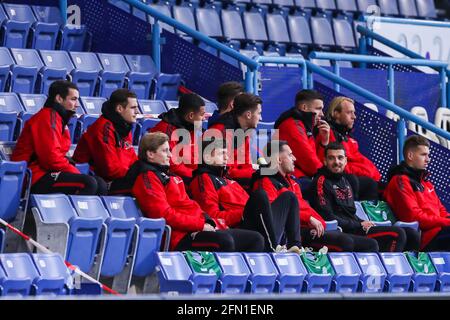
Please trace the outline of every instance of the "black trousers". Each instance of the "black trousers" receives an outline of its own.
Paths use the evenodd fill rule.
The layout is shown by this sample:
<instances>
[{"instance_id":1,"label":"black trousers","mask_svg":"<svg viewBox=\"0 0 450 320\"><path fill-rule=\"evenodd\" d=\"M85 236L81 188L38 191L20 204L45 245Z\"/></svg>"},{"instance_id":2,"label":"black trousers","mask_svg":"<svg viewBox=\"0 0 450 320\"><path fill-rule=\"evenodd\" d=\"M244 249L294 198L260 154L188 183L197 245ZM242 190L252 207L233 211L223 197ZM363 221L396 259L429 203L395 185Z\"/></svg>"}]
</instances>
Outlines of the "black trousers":
<instances>
[{"instance_id":1,"label":"black trousers","mask_svg":"<svg viewBox=\"0 0 450 320\"><path fill-rule=\"evenodd\" d=\"M439 233L432 239L424 249L423 251L450 251L450 227L443 227Z\"/></svg>"},{"instance_id":2,"label":"black trousers","mask_svg":"<svg viewBox=\"0 0 450 320\"><path fill-rule=\"evenodd\" d=\"M406 227L402 229L405 231L406 237L406 242L405 246L404 251L419 251L420 249L420 243L421 241L420 234L418 231L411 228Z\"/></svg>"},{"instance_id":3,"label":"black trousers","mask_svg":"<svg viewBox=\"0 0 450 320\"><path fill-rule=\"evenodd\" d=\"M31 189L31 193L41 194L60 193L76 195L107 195L107 187L106 183L102 178L95 176L91 176L83 174L77 174L65 172L59 172L57 173L48 173L45 175L34 184Z\"/></svg>"},{"instance_id":4,"label":"black trousers","mask_svg":"<svg viewBox=\"0 0 450 320\"><path fill-rule=\"evenodd\" d=\"M121 178L119 178L112 181L109 187L108 194L111 195L131 195L131 191L133 186L130 182L130 180L125 177Z\"/></svg>"},{"instance_id":5,"label":"black trousers","mask_svg":"<svg viewBox=\"0 0 450 320\"><path fill-rule=\"evenodd\" d=\"M176 251L184 251L188 250L203 251L232 252L262 252L264 248L264 240L261 234L250 230L234 229L228 229L226 230L219 230L214 232L208 231L204 231L188 234L180 241L176 247Z\"/></svg>"},{"instance_id":6,"label":"black trousers","mask_svg":"<svg viewBox=\"0 0 450 320\"><path fill-rule=\"evenodd\" d=\"M265 240L265 252L271 252L275 251L277 245L280 244L282 237L285 236L288 248L295 245L301 246L299 207L298 201L295 195L290 191L282 193L271 205L264 190L256 190L251 195L245 206L242 222L240 228L257 231L262 234Z\"/></svg>"},{"instance_id":7,"label":"black trousers","mask_svg":"<svg viewBox=\"0 0 450 320\"><path fill-rule=\"evenodd\" d=\"M316 251L317 251L324 246L328 247L329 251L336 252L379 252L379 247L377 241L373 239L367 237L355 235L338 231L326 231L322 237L318 238L311 235L310 230L304 228L301 233L303 245L307 247L312 247Z\"/></svg>"},{"instance_id":8,"label":"black trousers","mask_svg":"<svg viewBox=\"0 0 450 320\"><path fill-rule=\"evenodd\" d=\"M357 236L373 239L378 243L379 249L382 252L400 252L404 251L406 243L406 234L403 228L392 226L375 226L370 228L367 234L362 228L354 234Z\"/></svg>"}]
</instances>

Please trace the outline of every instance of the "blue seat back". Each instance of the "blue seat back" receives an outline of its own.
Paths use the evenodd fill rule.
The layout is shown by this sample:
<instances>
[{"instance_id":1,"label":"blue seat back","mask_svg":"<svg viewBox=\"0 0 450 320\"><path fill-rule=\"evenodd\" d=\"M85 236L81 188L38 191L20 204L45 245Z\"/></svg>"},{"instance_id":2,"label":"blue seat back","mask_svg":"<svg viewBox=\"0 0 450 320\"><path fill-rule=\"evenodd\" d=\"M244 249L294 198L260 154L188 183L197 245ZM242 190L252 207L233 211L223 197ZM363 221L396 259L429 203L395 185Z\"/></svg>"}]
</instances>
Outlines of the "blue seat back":
<instances>
[{"instance_id":1,"label":"blue seat back","mask_svg":"<svg viewBox=\"0 0 450 320\"><path fill-rule=\"evenodd\" d=\"M354 274L361 275L362 272L355 258L352 253L343 253L331 252L328 254L332 264L337 274L343 274L347 275Z\"/></svg>"},{"instance_id":2,"label":"blue seat back","mask_svg":"<svg viewBox=\"0 0 450 320\"><path fill-rule=\"evenodd\" d=\"M358 7L360 12L364 13L368 13L367 10L369 7L373 6L377 6L376 0L357 0Z\"/></svg>"},{"instance_id":3,"label":"blue seat back","mask_svg":"<svg viewBox=\"0 0 450 320\"><path fill-rule=\"evenodd\" d=\"M223 26L223 30L224 36L230 39L241 40L246 39L244 28L241 16L239 12L235 10L222 10L221 13L222 22Z\"/></svg>"},{"instance_id":4,"label":"blue seat back","mask_svg":"<svg viewBox=\"0 0 450 320\"><path fill-rule=\"evenodd\" d=\"M389 274L411 274L414 272L413 271L405 256L401 253L389 253L383 252L379 254L381 258L386 270Z\"/></svg>"},{"instance_id":5,"label":"blue seat back","mask_svg":"<svg viewBox=\"0 0 450 320\"><path fill-rule=\"evenodd\" d=\"M258 12L244 12L243 17L245 30L247 37L247 39L255 41L267 41L268 38L264 21L261 14Z\"/></svg>"},{"instance_id":6,"label":"blue seat back","mask_svg":"<svg viewBox=\"0 0 450 320\"><path fill-rule=\"evenodd\" d=\"M36 67L39 69L43 67L44 65L42 61L39 56L38 52L36 50L32 49L11 48L11 51L17 65L19 65L29 67Z\"/></svg>"},{"instance_id":7,"label":"blue seat back","mask_svg":"<svg viewBox=\"0 0 450 320\"><path fill-rule=\"evenodd\" d=\"M156 67L151 57L147 55L124 55L125 58L131 71L135 72L144 73L149 73L151 77L153 77L157 74Z\"/></svg>"},{"instance_id":8,"label":"blue seat back","mask_svg":"<svg viewBox=\"0 0 450 320\"><path fill-rule=\"evenodd\" d=\"M64 294L66 293L65 288L66 284L69 284L70 278L70 273L68 269L65 264L64 260L60 254L51 253L49 254L32 254L31 258L32 257L34 264L40 275L40 279L35 284L37 287L39 293L47 293Z\"/></svg>"},{"instance_id":9,"label":"blue seat back","mask_svg":"<svg viewBox=\"0 0 450 320\"><path fill-rule=\"evenodd\" d=\"M273 253L272 255L274 259L275 264L281 276L282 275L306 275L308 272L301 259L299 255L294 253Z\"/></svg>"},{"instance_id":10,"label":"blue seat back","mask_svg":"<svg viewBox=\"0 0 450 320\"><path fill-rule=\"evenodd\" d=\"M101 115L102 113L101 111L103 103L108 99L101 97L80 97L80 101L86 114L93 115Z\"/></svg>"},{"instance_id":11,"label":"blue seat back","mask_svg":"<svg viewBox=\"0 0 450 320\"><path fill-rule=\"evenodd\" d=\"M316 6L318 9L325 10L335 10L336 8L336 6L334 0L316 0Z\"/></svg>"},{"instance_id":12,"label":"blue seat back","mask_svg":"<svg viewBox=\"0 0 450 320\"><path fill-rule=\"evenodd\" d=\"M225 274L241 274L249 276L251 272L246 263L243 257L240 253L234 252L215 252L216 259L221 268L222 272Z\"/></svg>"},{"instance_id":13,"label":"blue seat back","mask_svg":"<svg viewBox=\"0 0 450 320\"><path fill-rule=\"evenodd\" d=\"M67 73L70 73L74 68L74 66L67 52L66 51L58 50L39 50L41 58L45 65L51 68L60 69L65 69Z\"/></svg>"},{"instance_id":14,"label":"blue seat back","mask_svg":"<svg viewBox=\"0 0 450 320\"><path fill-rule=\"evenodd\" d=\"M450 275L450 252L428 252L429 255L432 260L435 267L438 273L449 273Z\"/></svg>"},{"instance_id":15,"label":"blue seat back","mask_svg":"<svg viewBox=\"0 0 450 320\"><path fill-rule=\"evenodd\" d=\"M310 27L307 19L303 16L288 16L288 24L291 37L291 41L294 43L303 44L312 44L312 39Z\"/></svg>"},{"instance_id":16,"label":"blue seat back","mask_svg":"<svg viewBox=\"0 0 450 320\"><path fill-rule=\"evenodd\" d=\"M3 5L8 16L10 20L25 22L29 23L30 25L35 22L36 22L36 19L33 13L31 8L27 5L17 4L12 4L4 3Z\"/></svg>"},{"instance_id":17,"label":"blue seat back","mask_svg":"<svg viewBox=\"0 0 450 320\"><path fill-rule=\"evenodd\" d=\"M97 218L99 217L105 220L109 217L108 211L105 208L100 198L96 196L89 196L71 195L69 197L78 215L79 216L85 218Z\"/></svg>"},{"instance_id":18,"label":"blue seat back","mask_svg":"<svg viewBox=\"0 0 450 320\"><path fill-rule=\"evenodd\" d=\"M47 195L33 194L31 198L32 207L38 207L40 215L43 221L49 223L67 223L71 218L76 217L76 211L72 206L67 196L63 194L51 194Z\"/></svg>"},{"instance_id":19,"label":"blue seat back","mask_svg":"<svg viewBox=\"0 0 450 320\"><path fill-rule=\"evenodd\" d=\"M404 16L409 17L417 17L418 15L416 4L416 1L414 0L398 0L399 9L399 13Z\"/></svg>"},{"instance_id":20,"label":"blue seat back","mask_svg":"<svg viewBox=\"0 0 450 320\"><path fill-rule=\"evenodd\" d=\"M317 45L330 46L335 46L335 41L334 41L332 29L329 21L324 17L312 17L310 21L311 25L312 36L315 44Z\"/></svg>"},{"instance_id":21,"label":"blue seat back","mask_svg":"<svg viewBox=\"0 0 450 320\"><path fill-rule=\"evenodd\" d=\"M98 53L97 55L105 71L109 71L114 72L121 73L125 74L130 71L128 66L124 58L121 54Z\"/></svg>"},{"instance_id":22,"label":"blue seat back","mask_svg":"<svg viewBox=\"0 0 450 320\"><path fill-rule=\"evenodd\" d=\"M370 220L364 210L364 209L359 201L355 201L356 213L357 217L365 221L369 221Z\"/></svg>"},{"instance_id":23,"label":"blue seat back","mask_svg":"<svg viewBox=\"0 0 450 320\"><path fill-rule=\"evenodd\" d=\"M48 97L44 94L30 94L20 93L19 96L25 109L27 113L31 113L33 114L38 112L44 105Z\"/></svg>"},{"instance_id":24,"label":"blue seat back","mask_svg":"<svg viewBox=\"0 0 450 320\"><path fill-rule=\"evenodd\" d=\"M0 141L0 159L10 161L10 159L16 144L16 142L8 141Z\"/></svg>"},{"instance_id":25,"label":"blue seat back","mask_svg":"<svg viewBox=\"0 0 450 320\"><path fill-rule=\"evenodd\" d=\"M38 21L48 23L56 23L60 25L64 24L63 23L62 17L59 8L54 6L47 6L33 5L31 7Z\"/></svg>"},{"instance_id":26,"label":"blue seat back","mask_svg":"<svg viewBox=\"0 0 450 320\"><path fill-rule=\"evenodd\" d=\"M6 285L3 286L5 291L10 294L16 294L27 295L30 293L31 285L34 280L39 277L39 274L35 267L33 262L30 256L26 253L11 253L9 254L0 254L0 260L1 264L9 282L6 289Z\"/></svg>"},{"instance_id":27,"label":"blue seat back","mask_svg":"<svg viewBox=\"0 0 450 320\"><path fill-rule=\"evenodd\" d=\"M333 27L335 36L336 44L337 46L349 48L355 48L356 46L355 39L353 35L353 29L351 25L347 20L341 19L333 19Z\"/></svg>"},{"instance_id":28,"label":"blue seat back","mask_svg":"<svg viewBox=\"0 0 450 320\"><path fill-rule=\"evenodd\" d=\"M218 13L215 9L209 8L196 8L196 16L198 28L198 31L201 32L210 37L222 37L223 35L220 19Z\"/></svg>"},{"instance_id":29,"label":"blue seat back","mask_svg":"<svg viewBox=\"0 0 450 320\"><path fill-rule=\"evenodd\" d=\"M0 206L0 218L6 221L10 222L14 220L17 214L20 204L23 187L24 179L27 167L26 162L22 161L18 162L0 161L0 199L1 197Z\"/></svg>"},{"instance_id":30,"label":"blue seat back","mask_svg":"<svg viewBox=\"0 0 450 320\"><path fill-rule=\"evenodd\" d=\"M102 68L95 54L91 52L76 52L71 51L69 54L75 67L79 70L84 71L93 71L98 72L103 69Z\"/></svg>"},{"instance_id":31,"label":"blue seat back","mask_svg":"<svg viewBox=\"0 0 450 320\"><path fill-rule=\"evenodd\" d=\"M397 1L387 0L378 0L378 3L380 7L381 13L385 15L398 15L399 13L398 7L397 5Z\"/></svg>"},{"instance_id":32,"label":"blue seat back","mask_svg":"<svg viewBox=\"0 0 450 320\"><path fill-rule=\"evenodd\" d=\"M295 0L296 7L297 6L301 8L316 8L316 4L315 0Z\"/></svg>"},{"instance_id":33,"label":"blue seat back","mask_svg":"<svg viewBox=\"0 0 450 320\"><path fill-rule=\"evenodd\" d=\"M418 14L420 17L429 18L435 18L437 17L435 4L433 0L416 0Z\"/></svg>"},{"instance_id":34,"label":"blue seat back","mask_svg":"<svg viewBox=\"0 0 450 320\"><path fill-rule=\"evenodd\" d=\"M171 7L168 5L163 3L159 3L155 4L153 3L148 5L154 9L167 16L172 18L172 16ZM160 23L161 27L173 33L174 32L174 28L171 26L167 24L163 23ZM152 16L148 15L148 21L152 24L154 23L154 19Z\"/></svg>"},{"instance_id":35,"label":"blue seat back","mask_svg":"<svg viewBox=\"0 0 450 320\"><path fill-rule=\"evenodd\" d=\"M166 100L164 101L168 110L175 108L179 108L178 107L179 102L175 100Z\"/></svg>"},{"instance_id":36,"label":"blue seat back","mask_svg":"<svg viewBox=\"0 0 450 320\"><path fill-rule=\"evenodd\" d=\"M192 275L192 271L189 266L184 256L181 252L158 252L157 255L158 259L158 263L164 275L167 280L189 280Z\"/></svg>"},{"instance_id":37,"label":"blue seat back","mask_svg":"<svg viewBox=\"0 0 450 320\"><path fill-rule=\"evenodd\" d=\"M214 112L214 111L218 110L217 105L215 103L211 102L205 102L205 112L209 114L213 114Z\"/></svg>"},{"instance_id":38,"label":"blue seat back","mask_svg":"<svg viewBox=\"0 0 450 320\"><path fill-rule=\"evenodd\" d=\"M142 215L134 200L130 197L118 196L102 196L102 200L106 207L112 217L123 218L133 218L137 219L142 217Z\"/></svg>"},{"instance_id":39,"label":"blue seat back","mask_svg":"<svg viewBox=\"0 0 450 320\"><path fill-rule=\"evenodd\" d=\"M16 93L10 92L0 92L0 112L14 112L19 113L25 111L25 110L19 98Z\"/></svg>"},{"instance_id":40,"label":"blue seat back","mask_svg":"<svg viewBox=\"0 0 450 320\"><path fill-rule=\"evenodd\" d=\"M153 100L139 99L138 101L142 114L151 116L157 118L159 114L160 114L167 111L163 101L157 100Z\"/></svg>"},{"instance_id":41,"label":"blue seat back","mask_svg":"<svg viewBox=\"0 0 450 320\"><path fill-rule=\"evenodd\" d=\"M11 65L15 64L15 63L7 47L0 47L0 65Z\"/></svg>"},{"instance_id":42,"label":"blue seat back","mask_svg":"<svg viewBox=\"0 0 450 320\"><path fill-rule=\"evenodd\" d=\"M276 5L286 7L290 7L295 6L294 0L273 0L273 3Z\"/></svg>"},{"instance_id":43,"label":"blue seat back","mask_svg":"<svg viewBox=\"0 0 450 320\"><path fill-rule=\"evenodd\" d=\"M362 272L363 276L363 292L380 292L384 289L384 284L387 274L382 262L380 258L377 253L354 253L356 259Z\"/></svg>"},{"instance_id":44,"label":"blue seat back","mask_svg":"<svg viewBox=\"0 0 450 320\"><path fill-rule=\"evenodd\" d=\"M285 18L280 14L268 14L266 17L266 21L267 25L269 40L282 43L286 43L290 42L289 35L287 27Z\"/></svg>"},{"instance_id":45,"label":"blue seat back","mask_svg":"<svg viewBox=\"0 0 450 320\"><path fill-rule=\"evenodd\" d=\"M251 271L249 288L247 290L254 293L269 293L273 292L275 285L275 281L279 274L277 269L274 263L269 254L265 253L245 253L243 254L248 266Z\"/></svg>"},{"instance_id":46,"label":"blue seat back","mask_svg":"<svg viewBox=\"0 0 450 320\"><path fill-rule=\"evenodd\" d=\"M187 26L195 30L196 30L196 26L193 12L191 7L186 6L172 6L173 14L174 19ZM181 34L186 34L182 32L176 29L176 33Z\"/></svg>"},{"instance_id":47,"label":"blue seat back","mask_svg":"<svg viewBox=\"0 0 450 320\"><path fill-rule=\"evenodd\" d=\"M354 12L358 11L357 5L356 4L356 0L336 0L336 6L338 10L345 11Z\"/></svg>"}]
</instances>

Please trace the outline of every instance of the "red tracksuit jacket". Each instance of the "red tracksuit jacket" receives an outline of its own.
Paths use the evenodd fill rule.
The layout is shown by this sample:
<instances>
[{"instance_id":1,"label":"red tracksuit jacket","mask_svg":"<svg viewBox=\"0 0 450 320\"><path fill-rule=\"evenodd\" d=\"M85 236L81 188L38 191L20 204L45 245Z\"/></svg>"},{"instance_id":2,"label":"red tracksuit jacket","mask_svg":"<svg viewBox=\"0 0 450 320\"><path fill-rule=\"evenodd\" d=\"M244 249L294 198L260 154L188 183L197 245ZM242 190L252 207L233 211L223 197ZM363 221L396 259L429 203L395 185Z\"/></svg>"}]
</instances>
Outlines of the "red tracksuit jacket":
<instances>
[{"instance_id":1,"label":"red tracksuit jacket","mask_svg":"<svg viewBox=\"0 0 450 320\"><path fill-rule=\"evenodd\" d=\"M138 159L132 144L131 131L126 138L121 139L119 135L115 130L114 125L111 121L102 116L94 122L82 136L78 143L73 156L74 161L81 163L89 163L94 173L107 181L111 181L119 178L123 178L132 164Z\"/></svg>"},{"instance_id":2,"label":"red tracksuit jacket","mask_svg":"<svg viewBox=\"0 0 450 320\"><path fill-rule=\"evenodd\" d=\"M226 136L226 130L236 130L241 129L239 124L233 113L229 112L221 116L215 121L211 123L208 129L203 135L208 135L208 130L213 129L219 130L222 134L222 139L227 138L227 147L230 151L232 146L234 148L233 157L230 156L228 166L228 176L232 179L250 179L254 172L251 161L250 142L250 137L247 135L244 140L244 142L238 145L239 141L232 142L233 134Z\"/></svg>"},{"instance_id":3,"label":"red tracksuit jacket","mask_svg":"<svg viewBox=\"0 0 450 320\"><path fill-rule=\"evenodd\" d=\"M450 215L442 204L437 195L434 186L428 179L429 174L425 171L414 170L403 162L395 167L389 172L388 177L389 182L384 192L385 199L396 215L399 220L408 222L417 221L422 232L421 239L421 249L423 249L436 235L443 227L450 226Z\"/></svg>"},{"instance_id":4,"label":"red tracksuit jacket","mask_svg":"<svg viewBox=\"0 0 450 320\"><path fill-rule=\"evenodd\" d=\"M172 109L167 112L163 113L159 116L162 120L154 127L149 130L151 132L162 132L168 135L170 139L169 141L169 145L172 152L172 157L170 161L170 171L174 174L183 177L192 178L192 173L197 167L198 162L195 150L194 138L195 136L194 125L185 121L178 116L176 109ZM187 129L190 133L190 139L189 146L182 150L179 155L174 153L174 149L180 141L179 142L179 137L176 133L175 129ZM184 158L186 161L182 162L180 161ZM187 155L185 151L189 150Z\"/></svg>"},{"instance_id":5,"label":"red tracksuit jacket","mask_svg":"<svg viewBox=\"0 0 450 320\"><path fill-rule=\"evenodd\" d=\"M320 159L323 159L324 155L324 149L319 142L317 142L313 135L313 125L315 114L310 112L304 112L300 111L295 108L292 108L281 115L277 120L274 127L279 130L279 140L283 140L287 141L296 158L294 176L298 178L305 176L312 177L323 165Z\"/></svg>"},{"instance_id":6,"label":"red tracksuit jacket","mask_svg":"<svg viewBox=\"0 0 450 320\"><path fill-rule=\"evenodd\" d=\"M49 172L65 172L79 174L78 169L70 163L66 156L71 144L71 140L69 131L61 115L65 113L62 106L56 105L53 107L44 107L27 121L18 140L15 148L11 157L11 161L26 161L32 172L32 185Z\"/></svg>"},{"instance_id":7,"label":"red tracksuit jacket","mask_svg":"<svg viewBox=\"0 0 450 320\"><path fill-rule=\"evenodd\" d=\"M326 227L326 224L322 217L309 205L307 201L303 199L300 187L298 183L289 175L285 177L278 173L273 176L260 176L260 179L256 180L255 184L253 186L253 190L261 188L265 191L271 204L278 196L284 192L289 191L293 192L296 196L298 200L300 208L300 213L299 211L301 226L309 228L309 221L311 216L312 216L321 222L324 228Z\"/></svg>"},{"instance_id":8,"label":"red tracksuit jacket","mask_svg":"<svg viewBox=\"0 0 450 320\"><path fill-rule=\"evenodd\" d=\"M206 220L203 214L203 211L197 203L189 198L186 192L183 180L179 176L168 175L166 170L160 166L139 161L138 164L144 165L136 179L132 189L132 193L136 198L140 208L146 217L151 218L164 218L166 222L172 229L170 244L170 249L174 250L180 240L189 233L202 231Z\"/></svg>"},{"instance_id":9,"label":"red tracksuit jacket","mask_svg":"<svg viewBox=\"0 0 450 320\"><path fill-rule=\"evenodd\" d=\"M245 206L249 198L247 193L237 182L225 178L225 168L203 165L194 173L194 177L189 187L190 192L194 200L198 202L201 208L213 218L218 219L223 219L228 226L234 227L238 226L241 221Z\"/></svg>"},{"instance_id":10,"label":"red tracksuit jacket","mask_svg":"<svg viewBox=\"0 0 450 320\"><path fill-rule=\"evenodd\" d=\"M378 181L381 179L381 175L375 165L366 157L360 153L359 148L358 142L349 135L349 130L340 125L330 121L331 130L330 131L330 142L336 141L340 143L344 146L346 153L348 162L344 172L358 176L365 176L371 178L376 181Z\"/></svg>"}]
</instances>

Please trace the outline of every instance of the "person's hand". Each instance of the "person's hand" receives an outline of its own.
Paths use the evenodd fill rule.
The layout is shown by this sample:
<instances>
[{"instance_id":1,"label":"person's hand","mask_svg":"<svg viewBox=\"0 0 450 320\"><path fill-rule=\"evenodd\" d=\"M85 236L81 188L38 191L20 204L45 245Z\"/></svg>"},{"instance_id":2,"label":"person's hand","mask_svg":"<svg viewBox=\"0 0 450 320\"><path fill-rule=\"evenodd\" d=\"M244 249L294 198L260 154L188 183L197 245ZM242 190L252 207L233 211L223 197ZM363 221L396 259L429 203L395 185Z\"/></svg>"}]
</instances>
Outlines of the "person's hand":
<instances>
[{"instance_id":1,"label":"person's hand","mask_svg":"<svg viewBox=\"0 0 450 320\"><path fill-rule=\"evenodd\" d=\"M209 223L205 223L202 231L208 231L215 232L215 228L211 225Z\"/></svg>"},{"instance_id":2,"label":"person's hand","mask_svg":"<svg viewBox=\"0 0 450 320\"><path fill-rule=\"evenodd\" d=\"M329 124L324 120L319 119L318 122L317 129L318 127L320 138L321 136L321 142L323 146L329 145L328 144L329 142L330 128Z\"/></svg>"},{"instance_id":3,"label":"person's hand","mask_svg":"<svg viewBox=\"0 0 450 320\"><path fill-rule=\"evenodd\" d=\"M324 234L325 230L321 222L317 219L311 216L310 219L309 224L315 231L315 235L318 239L319 238Z\"/></svg>"},{"instance_id":4,"label":"person's hand","mask_svg":"<svg viewBox=\"0 0 450 320\"><path fill-rule=\"evenodd\" d=\"M362 227L365 232L368 233L369 229L374 226L375 226L375 223L374 223L370 221L362 221L361 224Z\"/></svg>"}]
</instances>

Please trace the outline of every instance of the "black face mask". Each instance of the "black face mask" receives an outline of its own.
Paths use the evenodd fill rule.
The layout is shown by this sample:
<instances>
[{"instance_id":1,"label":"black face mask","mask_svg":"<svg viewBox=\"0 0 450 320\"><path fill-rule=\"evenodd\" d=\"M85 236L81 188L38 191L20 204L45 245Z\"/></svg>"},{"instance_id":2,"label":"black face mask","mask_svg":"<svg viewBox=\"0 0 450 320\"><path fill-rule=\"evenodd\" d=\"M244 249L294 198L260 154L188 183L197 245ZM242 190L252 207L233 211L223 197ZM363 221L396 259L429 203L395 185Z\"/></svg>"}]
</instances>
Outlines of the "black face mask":
<instances>
[{"instance_id":1,"label":"black face mask","mask_svg":"<svg viewBox=\"0 0 450 320\"><path fill-rule=\"evenodd\" d=\"M115 111L113 105L112 107L108 100L102 104L102 115L108 120L112 122L116 131L122 139L128 136L128 135L132 129L132 124L129 123L124 120L122 116Z\"/></svg>"},{"instance_id":2,"label":"black face mask","mask_svg":"<svg viewBox=\"0 0 450 320\"><path fill-rule=\"evenodd\" d=\"M73 116L74 116L76 112L74 111L65 109L61 104L55 102L51 104L46 104L45 106L54 110L60 115L63 121L63 127L65 127Z\"/></svg>"}]
</instances>

